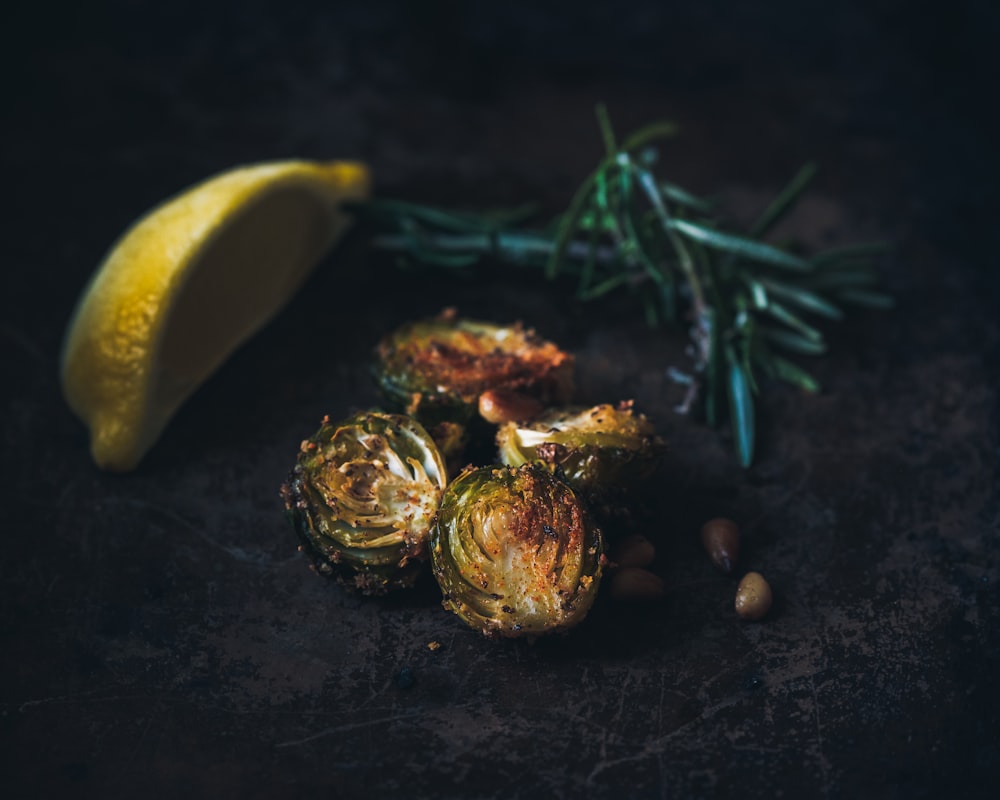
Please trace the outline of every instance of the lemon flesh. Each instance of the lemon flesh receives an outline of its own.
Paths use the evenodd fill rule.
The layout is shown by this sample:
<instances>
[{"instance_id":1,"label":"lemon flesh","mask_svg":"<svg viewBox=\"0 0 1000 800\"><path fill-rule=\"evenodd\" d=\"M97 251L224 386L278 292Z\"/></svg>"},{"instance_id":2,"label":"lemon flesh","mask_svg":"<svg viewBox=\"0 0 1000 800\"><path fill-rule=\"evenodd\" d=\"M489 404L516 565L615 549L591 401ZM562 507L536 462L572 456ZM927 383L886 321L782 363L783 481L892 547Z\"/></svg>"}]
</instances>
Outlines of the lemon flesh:
<instances>
[{"instance_id":1,"label":"lemon flesh","mask_svg":"<svg viewBox=\"0 0 1000 800\"><path fill-rule=\"evenodd\" d=\"M341 203L370 195L370 175L363 165L351 162L282 161L234 168L186 190L142 217L116 242L87 285L70 322L63 345L61 368L62 389L67 403L89 429L92 458L101 469L124 471L134 469L185 400L213 373L232 352L280 310L351 223Z\"/></svg>"}]
</instances>

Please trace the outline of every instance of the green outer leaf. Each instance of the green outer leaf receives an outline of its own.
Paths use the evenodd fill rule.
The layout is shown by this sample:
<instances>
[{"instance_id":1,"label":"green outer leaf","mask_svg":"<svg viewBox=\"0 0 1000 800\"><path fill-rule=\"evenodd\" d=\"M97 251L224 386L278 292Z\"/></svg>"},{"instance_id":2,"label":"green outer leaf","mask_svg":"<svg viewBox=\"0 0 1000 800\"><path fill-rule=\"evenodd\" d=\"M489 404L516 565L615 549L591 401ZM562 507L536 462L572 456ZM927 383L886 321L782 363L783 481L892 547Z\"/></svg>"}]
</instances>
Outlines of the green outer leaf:
<instances>
[{"instance_id":1,"label":"green outer leaf","mask_svg":"<svg viewBox=\"0 0 1000 800\"><path fill-rule=\"evenodd\" d=\"M671 226L681 234L691 239L702 243L711 248L777 267L804 272L809 272L813 268L808 261L767 244L746 237L720 232L715 229L684 220L672 219Z\"/></svg>"},{"instance_id":2,"label":"green outer leaf","mask_svg":"<svg viewBox=\"0 0 1000 800\"><path fill-rule=\"evenodd\" d=\"M753 460L755 431L754 404L750 384L743 365L731 345L726 345L725 350L727 365L727 386L731 423L736 451L742 466L749 467Z\"/></svg>"},{"instance_id":3,"label":"green outer leaf","mask_svg":"<svg viewBox=\"0 0 1000 800\"><path fill-rule=\"evenodd\" d=\"M775 199L750 229L750 236L761 237L788 213L815 175L818 169L816 163L810 162L803 166L786 187Z\"/></svg>"}]
</instances>

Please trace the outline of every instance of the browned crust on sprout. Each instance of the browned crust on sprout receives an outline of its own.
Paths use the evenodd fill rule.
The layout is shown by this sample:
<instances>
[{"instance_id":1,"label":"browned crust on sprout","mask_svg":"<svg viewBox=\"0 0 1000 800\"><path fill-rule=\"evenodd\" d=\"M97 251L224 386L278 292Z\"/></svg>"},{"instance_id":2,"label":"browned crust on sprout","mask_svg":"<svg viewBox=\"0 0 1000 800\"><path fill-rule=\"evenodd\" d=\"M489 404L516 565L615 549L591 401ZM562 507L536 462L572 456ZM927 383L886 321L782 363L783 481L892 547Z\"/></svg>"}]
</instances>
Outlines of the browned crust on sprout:
<instances>
[{"instance_id":1,"label":"browned crust on sprout","mask_svg":"<svg viewBox=\"0 0 1000 800\"><path fill-rule=\"evenodd\" d=\"M466 329L452 310L446 310L431 322L448 323L432 334L416 335L408 341L393 336L378 345L378 356L385 362L402 362L410 375L418 376L425 391L440 391L459 396L464 402L475 403L484 391L499 388L514 390L531 390L541 385L547 387L554 397L568 394L574 357L518 321L503 329L507 333L502 342L473 327ZM481 324L470 321L473 326Z\"/></svg>"},{"instance_id":2,"label":"browned crust on sprout","mask_svg":"<svg viewBox=\"0 0 1000 800\"><path fill-rule=\"evenodd\" d=\"M595 597L603 565L603 537L571 488L538 465L524 465L518 468L502 467L466 468L447 489L431 539L431 562L444 596L444 606L487 636L530 637L567 630L582 621Z\"/></svg>"}]
</instances>

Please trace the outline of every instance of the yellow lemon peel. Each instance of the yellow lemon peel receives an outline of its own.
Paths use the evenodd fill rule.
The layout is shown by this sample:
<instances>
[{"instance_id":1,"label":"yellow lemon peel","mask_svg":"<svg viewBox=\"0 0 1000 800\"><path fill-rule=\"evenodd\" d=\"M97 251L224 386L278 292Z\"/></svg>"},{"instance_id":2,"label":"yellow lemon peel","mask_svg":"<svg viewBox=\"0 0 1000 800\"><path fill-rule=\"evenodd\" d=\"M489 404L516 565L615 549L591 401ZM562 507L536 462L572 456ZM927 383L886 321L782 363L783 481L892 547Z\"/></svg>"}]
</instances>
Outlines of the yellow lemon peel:
<instances>
[{"instance_id":1,"label":"yellow lemon peel","mask_svg":"<svg viewBox=\"0 0 1000 800\"><path fill-rule=\"evenodd\" d=\"M92 458L101 469L124 471L134 469L185 400L245 341L281 309L349 226L351 219L341 204L370 196L370 174L364 165L352 162L318 162L289 160L238 167L213 177L177 195L140 218L116 242L85 288L66 332L61 358L61 380L65 400L90 430Z\"/></svg>"}]
</instances>

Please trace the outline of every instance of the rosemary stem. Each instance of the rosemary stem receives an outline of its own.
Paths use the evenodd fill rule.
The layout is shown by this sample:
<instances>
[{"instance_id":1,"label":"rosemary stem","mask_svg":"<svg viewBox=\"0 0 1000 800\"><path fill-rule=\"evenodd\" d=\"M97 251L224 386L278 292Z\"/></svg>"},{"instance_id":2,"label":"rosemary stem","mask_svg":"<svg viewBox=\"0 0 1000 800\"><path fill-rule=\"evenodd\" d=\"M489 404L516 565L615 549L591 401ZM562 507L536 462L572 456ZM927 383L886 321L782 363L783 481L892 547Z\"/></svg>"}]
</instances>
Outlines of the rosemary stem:
<instances>
[{"instance_id":1,"label":"rosemary stem","mask_svg":"<svg viewBox=\"0 0 1000 800\"><path fill-rule=\"evenodd\" d=\"M420 243L436 251L458 254L462 253L491 255L510 260L519 261L531 256L549 256L556 250L556 244L552 238L540 233L524 232L500 232L494 235L484 234L427 234L420 237ZM594 247L589 242L572 240L568 243L565 254L575 260L584 260L591 256L599 263L614 263L621 260L619 248L607 245ZM381 249L397 252L411 252L414 242L413 236L404 234L382 234L374 237L373 244Z\"/></svg>"}]
</instances>

